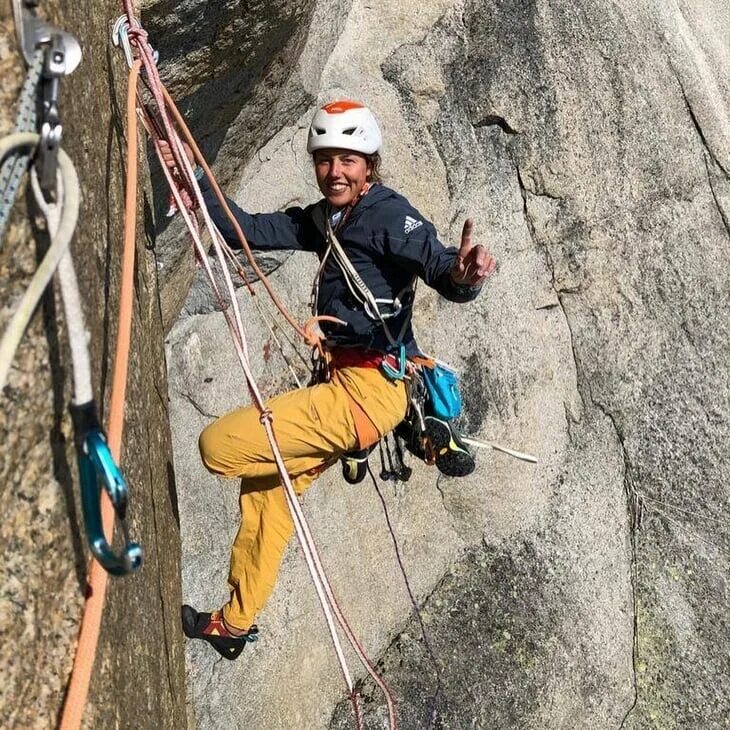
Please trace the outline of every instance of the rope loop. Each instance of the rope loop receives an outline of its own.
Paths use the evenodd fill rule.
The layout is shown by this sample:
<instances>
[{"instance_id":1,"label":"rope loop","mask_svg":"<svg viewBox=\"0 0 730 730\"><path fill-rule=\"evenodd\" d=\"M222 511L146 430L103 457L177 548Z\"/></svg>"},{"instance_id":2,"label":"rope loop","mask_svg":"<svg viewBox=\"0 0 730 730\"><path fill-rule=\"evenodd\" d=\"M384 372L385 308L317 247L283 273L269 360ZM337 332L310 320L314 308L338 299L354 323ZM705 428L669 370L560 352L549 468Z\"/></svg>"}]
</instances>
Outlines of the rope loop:
<instances>
[{"instance_id":1,"label":"rope loop","mask_svg":"<svg viewBox=\"0 0 730 730\"><path fill-rule=\"evenodd\" d=\"M273 414L271 410L265 407L261 412L259 417L259 421L260 421L262 425L271 424L273 421Z\"/></svg>"},{"instance_id":2,"label":"rope loop","mask_svg":"<svg viewBox=\"0 0 730 730\"><path fill-rule=\"evenodd\" d=\"M143 45L149 45L148 40L148 34L146 30L140 26L132 25L128 27L127 33L132 44L138 48L139 48Z\"/></svg>"},{"instance_id":3,"label":"rope loop","mask_svg":"<svg viewBox=\"0 0 730 730\"><path fill-rule=\"evenodd\" d=\"M306 344L310 347L322 351L322 347L325 337L321 331L316 331L314 327L318 327L320 322L329 322L343 326L347 326L346 322L336 317L328 315L316 315L307 320L304 327L304 339Z\"/></svg>"}]
</instances>

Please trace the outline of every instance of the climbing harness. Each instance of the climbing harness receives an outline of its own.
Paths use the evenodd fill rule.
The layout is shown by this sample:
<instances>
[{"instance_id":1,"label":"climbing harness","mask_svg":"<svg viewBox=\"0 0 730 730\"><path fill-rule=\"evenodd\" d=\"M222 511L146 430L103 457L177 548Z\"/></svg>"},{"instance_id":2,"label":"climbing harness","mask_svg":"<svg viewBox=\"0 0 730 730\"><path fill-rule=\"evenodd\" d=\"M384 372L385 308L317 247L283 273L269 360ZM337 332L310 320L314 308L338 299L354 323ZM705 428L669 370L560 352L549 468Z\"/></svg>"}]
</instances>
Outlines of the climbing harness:
<instances>
[{"instance_id":1,"label":"climbing harness","mask_svg":"<svg viewBox=\"0 0 730 730\"><path fill-rule=\"evenodd\" d=\"M260 419L270 444L297 535L330 631L335 649L352 702L357 726L361 728L361 717L357 693L343 651L335 624L336 620L358 657L385 695L391 728L396 728L394 704L386 686L367 657L340 610L322 566L320 558L286 468L275 436L272 415L267 408L251 371L243 322L232 281L223 239L209 215L193 169L184 151L183 138L191 148L197 163L202 167L221 206L233 227L249 262L285 318L308 343L312 343L312 332L308 332L296 322L276 296L269 282L258 266L239 225L229 208L217 183L175 105L161 82L146 35L134 15L131 1L125 0L126 19L115 24L120 43L124 48L124 35L128 36L130 47L135 49L145 73L145 82L156 107L154 113L149 104L139 101L138 105L161 163L177 207L190 232L198 260L205 271L230 330L233 345L243 370L247 387L260 414ZM192 212L194 208L198 210L211 237L213 250L220 264L223 280L222 285L216 280L208 260L207 250L201 239L198 223ZM174 175L161 157L160 143L163 139L169 144L176 164Z\"/></svg>"},{"instance_id":2,"label":"climbing harness","mask_svg":"<svg viewBox=\"0 0 730 730\"><path fill-rule=\"evenodd\" d=\"M403 380L407 370L407 359L403 337L410 323L412 308L418 279L415 275L409 284L392 299L375 298L349 259L335 233L328 214L325 231L328 245L317 277L318 281L324 269L324 263L331 252L340 268L348 288L353 296L363 307L364 312L370 319L380 322L390 345L391 353L395 358L395 366L391 365L389 359L384 359L381 367L386 375L393 380ZM397 335L393 335L387 321L402 314L403 309L409 310ZM341 220L340 225L345 221Z\"/></svg>"}]
</instances>

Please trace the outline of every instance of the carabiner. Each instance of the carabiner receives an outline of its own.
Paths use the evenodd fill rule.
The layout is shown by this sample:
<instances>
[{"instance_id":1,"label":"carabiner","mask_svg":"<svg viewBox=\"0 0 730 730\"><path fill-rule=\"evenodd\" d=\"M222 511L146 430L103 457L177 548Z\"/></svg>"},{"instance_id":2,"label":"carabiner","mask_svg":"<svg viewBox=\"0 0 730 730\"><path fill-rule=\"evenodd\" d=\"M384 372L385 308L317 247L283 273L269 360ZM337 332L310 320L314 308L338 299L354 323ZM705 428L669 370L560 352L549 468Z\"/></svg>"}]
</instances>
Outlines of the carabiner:
<instances>
[{"instance_id":1,"label":"carabiner","mask_svg":"<svg viewBox=\"0 0 730 730\"><path fill-rule=\"evenodd\" d=\"M121 576L138 570L142 566L143 552L139 543L130 541L126 522L127 486L123 476L112 456L102 430L99 426L94 402L71 406L72 417L74 422L84 521L90 550L102 567L112 575ZM103 530L100 496L102 488L107 492L122 530L125 545L119 553L115 553L109 544Z\"/></svg>"},{"instance_id":2,"label":"carabiner","mask_svg":"<svg viewBox=\"0 0 730 730\"><path fill-rule=\"evenodd\" d=\"M13 9L19 44L28 68L33 65L36 52L41 48L43 52L42 89L42 107L39 125L41 137L36 165L38 169L41 189L48 195L55 193L57 162L57 155L61 142L63 129L59 108L59 95L61 78L71 74L78 66L82 58L81 47L74 36L41 20L36 13L37 0L13 0Z\"/></svg>"},{"instance_id":3,"label":"carabiner","mask_svg":"<svg viewBox=\"0 0 730 730\"><path fill-rule=\"evenodd\" d=\"M115 47L120 47L124 53L128 67L131 69L135 60L129 36L130 23L126 14L117 18L113 26L112 33L112 42Z\"/></svg>"},{"instance_id":4,"label":"carabiner","mask_svg":"<svg viewBox=\"0 0 730 730\"><path fill-rule=\"evenodd\" d=\"M112 29L112 42L114 46L120 48L124 53L128 67L131 69L135 60L132 43L129 37L129 33L131 26L127 15L125 14L118 17L115 22ZM159 62L159 54L146 40L145 42L150 51L155 64ZM136 27L139 27L138 22Z\"/></svg>"},{"instance_id":5,"label":"carabiner","mask_svg":"<svg viewBox=\"0 0 730 730\"><path fill-rule=\"evenodd\" d=\"M403 380L405 376L406 372L407 359L406 355L405 344L400 344L397 355L395 355L398 369L393 368L387 361L387 356L382 359L381 367L386 376L393 380Z\"/></svg>"}]
</instances>

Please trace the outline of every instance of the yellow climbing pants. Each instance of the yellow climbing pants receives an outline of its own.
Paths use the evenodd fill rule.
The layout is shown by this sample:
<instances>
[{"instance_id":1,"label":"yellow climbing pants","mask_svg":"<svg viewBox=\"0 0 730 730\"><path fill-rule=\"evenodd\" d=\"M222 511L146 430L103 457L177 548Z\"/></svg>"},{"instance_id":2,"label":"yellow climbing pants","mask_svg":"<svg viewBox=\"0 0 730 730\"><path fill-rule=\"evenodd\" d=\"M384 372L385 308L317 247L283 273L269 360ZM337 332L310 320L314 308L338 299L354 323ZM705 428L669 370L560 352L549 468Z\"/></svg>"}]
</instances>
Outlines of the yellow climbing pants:
<instances>
[{"instance_id":1,"label":"yellow climbing pants","mask_svg":"<svg viewBox=\"0 0 730 730\"><path fill-rule=\"evenodd\" d=\"M293 533L293 524L270 446L256 407L248 406L234 411L216 420L201 433L199 443L202 460L209 471L226 477L241 477L240 503L241 523L232 548L229 576L230 600L223 608L224 620L233 628L248 629L272 592L284 550ZM404 383L389 380L376 368L353 367L337 370L332 381L287 393L270 400L267 404L273 415L273 428L296 493L300 496L324 469L335 463L343 452L372 445L379 437L392 430L406 415L407 397ZM363 426L363 419L369 421L372 437L367 435L367 423Z\"/></svg>"}]
</instances>

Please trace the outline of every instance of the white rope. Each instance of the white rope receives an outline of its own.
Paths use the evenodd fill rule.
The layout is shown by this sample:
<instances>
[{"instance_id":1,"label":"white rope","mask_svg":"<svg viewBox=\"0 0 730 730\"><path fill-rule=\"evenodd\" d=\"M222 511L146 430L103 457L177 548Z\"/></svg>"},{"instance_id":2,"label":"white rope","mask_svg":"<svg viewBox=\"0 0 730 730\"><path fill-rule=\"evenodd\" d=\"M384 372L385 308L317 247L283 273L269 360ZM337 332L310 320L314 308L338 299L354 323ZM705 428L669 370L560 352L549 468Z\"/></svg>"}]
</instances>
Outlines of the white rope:
<instances>
[{"instance_id":1,"label":"white rope","mask_svg":"<svg viewBox=\"0 0 730 730\"><path fill-rule=\"evenodd\" d=\"M60 260L56 273L59 282L70 346L74 384L73 401L77 406L93 401L93 393L89 347L89 335L86 327L77 278L70 249L66 249ZM56 194L58 203L45 202L35 167L31 171L31 184L36 202L46 219L49 233L52 239L56 237L63 209L65 190L62 176L58 175Z\"/></svg>"},{"instance_id":2,"label":"white rope","mask_svg":"<svg viewBox=\"0 0 730 730\"><path fill-rule=\"evenodd\" d=\"M501 445L495 442L487 441L461 435L461 439L466 443L475 447L492 449L509 455L517 459L531 463L539 463L535 456L512 449Z\"/></svg>"},{"instance_id":3,"label":"white rope","mask_svg":"<svg viewBox=\"0 0 730 730\"><path fill-rule=\"evenodd\" d=\"M69 245L74 233L78 217L79 203L79 186L77 174L72 162L63 150L58 149L58 168L63 182L64 196L62 212L55 236L51 236L51 245L43 258L15 310L0 343L0 391L4 388L13 358L35 309ZM40 138L38 134L32 133L12 134L0 141L0 162L12 151L36 147Z\"/></svg>"}]
</instances>

